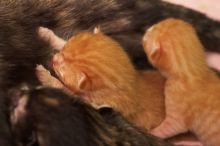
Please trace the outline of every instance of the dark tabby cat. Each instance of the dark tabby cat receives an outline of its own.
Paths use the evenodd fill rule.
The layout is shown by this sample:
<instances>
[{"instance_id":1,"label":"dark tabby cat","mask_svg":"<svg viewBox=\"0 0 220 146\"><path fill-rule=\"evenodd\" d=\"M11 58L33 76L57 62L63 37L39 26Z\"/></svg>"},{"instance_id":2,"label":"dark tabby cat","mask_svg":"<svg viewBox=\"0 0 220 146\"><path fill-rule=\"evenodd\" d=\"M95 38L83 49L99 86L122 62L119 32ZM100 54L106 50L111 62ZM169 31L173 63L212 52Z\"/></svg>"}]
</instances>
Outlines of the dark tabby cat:
<instances>
[{"instance_id":1,"label":"dark tabby cat","mask_svg":"<svg viewBox=\"0 0 220 146\"><path fill-rule=\"evenodd\" d=\"M109 109L102 109L99 113L91 107L81 102L75 98L70 97L58 90L46 88L42 88L38 89L34 89L29 91L17 91L21 93L16 94L16 96L20 96L12 113L13 132L17 138L17 143L21 146L31 145L42 146L130 146L172 146L172 145L144 132L139 130L130 124L119 114ZM26 138L30 137L30 139Z\"/></svg>"}]
</instances>

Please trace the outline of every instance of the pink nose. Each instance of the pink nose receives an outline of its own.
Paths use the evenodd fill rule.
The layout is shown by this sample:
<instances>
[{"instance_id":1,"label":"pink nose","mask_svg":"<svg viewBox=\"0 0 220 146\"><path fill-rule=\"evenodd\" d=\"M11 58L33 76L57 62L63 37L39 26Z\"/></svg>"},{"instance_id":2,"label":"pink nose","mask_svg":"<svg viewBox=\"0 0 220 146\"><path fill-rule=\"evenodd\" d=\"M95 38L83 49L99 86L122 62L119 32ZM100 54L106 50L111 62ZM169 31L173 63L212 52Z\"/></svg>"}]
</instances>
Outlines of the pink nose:
<instances>
[{"instance_id":1,"label":"pink nose","mask_svg":"<svg viewBox=\"0 0 220 146\"><path fill-rule=\"evenodd\" d=\"M58 52L58 54L55 54L52 60L52 62L53 66L60 65L63 63L63 59L62 54L61 56Z\"/></svg>"}]
</instances>

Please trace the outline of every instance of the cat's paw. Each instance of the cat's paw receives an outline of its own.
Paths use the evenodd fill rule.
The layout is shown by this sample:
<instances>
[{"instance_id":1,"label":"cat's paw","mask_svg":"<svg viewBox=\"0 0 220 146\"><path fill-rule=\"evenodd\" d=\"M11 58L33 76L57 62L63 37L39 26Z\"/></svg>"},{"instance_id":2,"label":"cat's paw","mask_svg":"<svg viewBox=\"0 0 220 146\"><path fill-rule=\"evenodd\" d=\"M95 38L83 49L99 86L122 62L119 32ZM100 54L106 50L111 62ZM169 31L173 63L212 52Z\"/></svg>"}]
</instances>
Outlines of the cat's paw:
<instances>
[{"instance_id":1,"label":"cat's paw","mask_svg":"<svg viewBox=\"0 0 220 146\"><path fill-rule=\"evenodd\" d=\"M52 77L50 73L45 67L41 65L37 65L36 69L36 73L37 77L42 84L46 86L52 86Z\"/></svg>"},{"instance_id":2,"label":"cat's paw","mask_svg":"<svg viewBox=\"0 0 220 146\"><path fill-rule=\"evenodd\" d=\"M39 37L46 42L50 42L49 41L52 35L53 36L54 35L53 31L47 28L43 27L39 27L38 32Z\"/></svg>"},{"instance_id":3,"label":"cat's paw","mask_svg":"<svg viewBox=\"0 0 220 146\"><path fill-rule=\"evenodd\" d=\"M64 46L66 43L66 41L59 37L51 30L47 28L43 27L39 27L38 32L39 37L44 41L48 43L49 43L49 44L53 49L57 50L61 50Z\"/></svg>"},{"instance_id":4,"label":"cat's paw","mask_svg":"<svg viewBox=\"0 0 220 146\"><path fill-rule=\"evenodd\" d=\"M53 87L56 88L64 88L64 86L58 79L51 75L50 71L45 68L45 67L41 65L37 65L36 69L36 73L37 77L42 84L42 85L47 86Z\"/></svg>"}]
</instances>

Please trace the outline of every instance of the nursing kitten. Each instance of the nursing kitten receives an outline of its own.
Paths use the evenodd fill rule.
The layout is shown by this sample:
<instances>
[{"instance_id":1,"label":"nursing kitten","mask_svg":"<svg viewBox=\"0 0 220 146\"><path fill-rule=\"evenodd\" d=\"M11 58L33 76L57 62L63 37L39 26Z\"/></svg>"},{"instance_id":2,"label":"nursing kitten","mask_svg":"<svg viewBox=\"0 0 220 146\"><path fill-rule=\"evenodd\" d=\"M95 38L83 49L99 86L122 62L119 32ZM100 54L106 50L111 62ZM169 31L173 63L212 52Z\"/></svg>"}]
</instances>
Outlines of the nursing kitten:
<instances>
[{"instance_id":1,"label":"nursing kitten","mask_svg":"<svg viewBox=\"0 0 220 146\"><path fill-rule=\"evenodd\" d=\"M165 138L173 136L180 133L183 133L189 130L196 134L203 144L207 146L218 146L220 143L220 109L219 111L220 103L219 97L220 85L220 81L216 74L209 68L205 60L205 54L201 43L197 36L195 31L191 25L183 21L174 19L169 19L159 23L146 32L143 41L143 45L150 61L166 78L165 89L165 98L166 118L158 127L152 130L152 133L160 137Z\"/></svg>"},{"instance_id":2,"label":"nursing kitten","mask_svg":"<svg viewBox=\"0 0 220 146\"><path fill-rule=\"evenodd\" d=\"M150 129L158 125L162 120L164 116L163 85L164 81L162 77L158 72L150 71L143 72L135 70L128 56L117 42L96 29L94 33L90 32L83 32L76 35L66 42L64 46L53 58L52 64L58 78L51 76L49 72L42 66L37 66L37 73L40 80L44 85L60 88L68 88L72 93L81 97L96 108L100 108L104 106L110 107L123 114L124 117L130 121L145 129ZM53 39L58 37L53 32L42 27L39 32L44 39L47 38Z\"/></svg>"},{"instance_id":3,"label":"nursing kitten","mask_svg":"<svg viewBox=\"0 0 220 146\"><path fill-rule=\"evenodd\" d=\"M70 97L61 91L56 89L40 87L42 88L21 91L14 91L16 97L14 97L12 102L18 102L11 111L11 120L13 127L13 133L19 146L25 146L29 145L33 146L104 146L154 146L172 146L172 145L154 136L145 133L128 122L118 113L107 109L98 112L90 106L82 102L75 96Z\"/></svg>"}]
</instances>

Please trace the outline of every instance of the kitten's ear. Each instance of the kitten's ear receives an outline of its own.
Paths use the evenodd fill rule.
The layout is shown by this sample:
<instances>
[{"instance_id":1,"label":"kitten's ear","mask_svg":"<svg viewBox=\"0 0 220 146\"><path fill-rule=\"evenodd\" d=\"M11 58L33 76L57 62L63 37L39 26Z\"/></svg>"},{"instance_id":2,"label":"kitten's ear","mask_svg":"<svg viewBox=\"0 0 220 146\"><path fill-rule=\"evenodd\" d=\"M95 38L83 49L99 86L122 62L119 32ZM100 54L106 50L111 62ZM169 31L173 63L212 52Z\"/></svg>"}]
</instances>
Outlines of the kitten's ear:
<instances>
[{"instance_id":1,"label":"kitten's ear","mask_svg":"<svg viewBox=\"0 0 220 146\"><path fill-rule=\"evenodd\" d=\"M147 55L149 60L152 61L156 61L156 58L157 60L160 56L162 52L162 48L160 43L158 39L159 38L155 38L154 34L151 34L152 29L151 29L147 31L144 36L142 41L144 49Z\"/></svg>"},{"instance_id":2,"label":"kitten's ear","mask_svg":"<svg viewBox=\"0 0 220 146\"><path fill-rule=\"evenodd\" d=\"M100 26L96 26L98 27L95 27L93 32L94 34L101 33L101 29Z\"/></svg>"},{"instance_id":3,"label":"kitten's ear","mask_svg":"<svg viewBox=\"0 0 220 146\"><path fill-rule=\"evenodd\" d=\"M154 41L153 43L152 41L152 43L149 50L149 54L150 58L154 59L155 57L159 57L159 56L161 53L162 49L159 43L159 42Z\"/></svg>"},{"instance_id":4,"label":"kitten's ear","mask_svg":"<svg viewBox=\"0 0 220 146\"><path fill-rule=\"evenodd\" d=\"M89 79L87 75L83 72L79 72L77 75L77 79L78 85L77 83L78 89L86 89L84 88L88 87L89 83Z\"/></svg>"}]
</instances>

